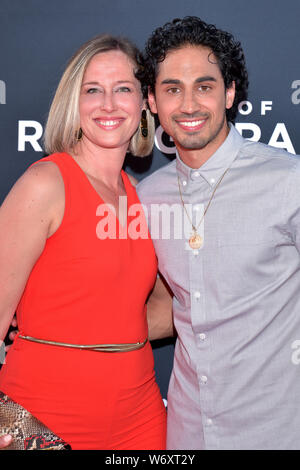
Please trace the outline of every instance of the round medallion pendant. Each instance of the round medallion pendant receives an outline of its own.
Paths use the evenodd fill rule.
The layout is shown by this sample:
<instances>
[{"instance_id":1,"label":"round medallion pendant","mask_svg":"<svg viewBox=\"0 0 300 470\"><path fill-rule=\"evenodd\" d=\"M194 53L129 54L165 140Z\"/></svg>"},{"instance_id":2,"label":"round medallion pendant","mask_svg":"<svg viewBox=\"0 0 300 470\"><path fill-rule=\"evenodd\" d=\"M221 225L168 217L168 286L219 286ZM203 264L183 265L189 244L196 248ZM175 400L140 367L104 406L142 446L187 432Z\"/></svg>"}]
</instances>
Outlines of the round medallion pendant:
<instances>
[{"instance_id":1,"label":"round medallion pendant","mask_svg":"<svg viewBox=\"0 0 300 470\"><path fill-rule=\"evenodd\" d=\"M189 242L189 244L192 249L198 249L202 246L203 242L203 239L199 234L195 233L190 237Z\"/></svg>"}]
</instances>

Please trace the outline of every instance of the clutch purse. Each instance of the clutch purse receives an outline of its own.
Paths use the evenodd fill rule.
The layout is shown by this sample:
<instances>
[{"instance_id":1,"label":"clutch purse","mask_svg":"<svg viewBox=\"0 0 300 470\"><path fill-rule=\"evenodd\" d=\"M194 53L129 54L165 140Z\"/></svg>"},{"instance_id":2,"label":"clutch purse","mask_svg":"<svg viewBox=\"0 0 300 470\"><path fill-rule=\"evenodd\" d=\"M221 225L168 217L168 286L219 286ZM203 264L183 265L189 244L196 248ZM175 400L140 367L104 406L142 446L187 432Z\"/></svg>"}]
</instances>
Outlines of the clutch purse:
<instances>
[{"instance_id":1,"label":"clutch purse","mask_svg":"<svg viewBox=\"0 0 300 470\"><path fill-rule=\"evenodd\" d=\"M0 436L7 434L10 434L13 438L13 442L2 450L71 450L71 447L36 418L28 411L20 405L15 402L2 392L0 390Z\"/></svg>"}]
</instances>

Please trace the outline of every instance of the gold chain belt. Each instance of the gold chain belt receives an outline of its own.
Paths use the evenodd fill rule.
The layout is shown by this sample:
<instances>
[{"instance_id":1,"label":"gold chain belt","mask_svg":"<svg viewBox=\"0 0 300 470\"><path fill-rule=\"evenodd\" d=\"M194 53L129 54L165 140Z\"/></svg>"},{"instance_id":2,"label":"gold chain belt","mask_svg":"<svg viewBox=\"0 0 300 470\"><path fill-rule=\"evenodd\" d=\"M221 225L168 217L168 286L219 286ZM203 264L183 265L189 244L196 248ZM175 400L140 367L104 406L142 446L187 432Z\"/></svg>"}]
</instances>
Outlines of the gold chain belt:
<instances>
[{"instance_id":1,"label":"gold chain belt","mask_svg":"<svg viewBox=\"0 0 300 470\"><path fill-rule=\"evenodd\" d=\"M72 348L86 350L98 351L103 352L126 352L140 349L145 346L148 340L148 337L142 342L133 343L111 344L82 345L72 344L46 340L35 338L30 336L26 336L19 334L18 337L25 340L43 344Z\"/></svg>"}]
</instances>

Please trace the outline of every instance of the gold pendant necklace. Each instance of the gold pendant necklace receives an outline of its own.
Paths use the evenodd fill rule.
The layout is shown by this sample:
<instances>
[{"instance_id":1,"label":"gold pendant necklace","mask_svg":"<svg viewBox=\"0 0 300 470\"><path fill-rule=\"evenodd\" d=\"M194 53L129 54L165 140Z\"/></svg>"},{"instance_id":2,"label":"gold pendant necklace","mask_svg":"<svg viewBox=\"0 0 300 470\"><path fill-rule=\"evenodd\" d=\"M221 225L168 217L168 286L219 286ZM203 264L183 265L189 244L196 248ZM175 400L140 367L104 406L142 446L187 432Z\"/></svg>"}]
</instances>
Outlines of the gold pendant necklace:
<instances>
[{"instance_id":1,"label":"gold pendant necklace","mask_svg":"<svg viewBox=\"0 0 300 470\"><path fill-rule=\"evenodd\" d=\"M198 234L196 229L195 229L193 225L193 232L190 238L189 239L189 244L192 249L198 249L202 246L203 242L203 238Z\"/></svg>"},{"instance_id":2,"label":"gold pendant necklace","mask_svg":"<svg viewBox=\"0 0 300 470\"><path fill-rule=\"evenodd\" d=\"M225 175L229 169L229 166L222 175L216 185L208 202L208 203L198 224L197 227L195 227L186 209L185 204L183 200L181 189L179 176L177 174L179 191L182 204L192 228L192 233L190 237L188 242L190 247L195 250L200 248L202 245L204 240L202 236L198 234L198 231L201 224L206 214L215 193L217 188L223 179Z\"/></svg>"}]
</instances>

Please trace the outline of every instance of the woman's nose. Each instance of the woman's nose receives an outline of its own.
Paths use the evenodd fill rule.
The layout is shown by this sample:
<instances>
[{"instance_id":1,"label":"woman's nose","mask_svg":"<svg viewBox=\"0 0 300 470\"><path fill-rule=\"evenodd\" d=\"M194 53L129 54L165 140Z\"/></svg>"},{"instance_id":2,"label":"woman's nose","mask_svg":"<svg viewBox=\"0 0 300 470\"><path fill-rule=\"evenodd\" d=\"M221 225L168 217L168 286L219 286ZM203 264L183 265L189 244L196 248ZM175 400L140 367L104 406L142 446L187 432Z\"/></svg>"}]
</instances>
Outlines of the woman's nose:
<instances>
[{"instance_id":1,"label":"woman's nose","mask_svg":"<svg viewBox=\"0 0 300 470\"><path fill-rule=\"evenodd\" d=\"M103 94L103 100L101 106L102 109L108 112L111 112L116 109L116 102L115 97L113 92L108 91Z\"/></svg>"}]
</instances>

